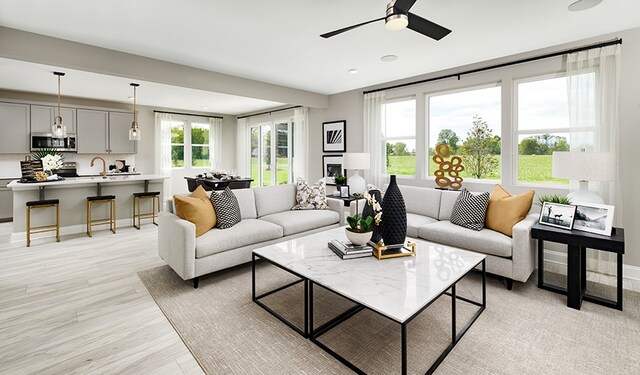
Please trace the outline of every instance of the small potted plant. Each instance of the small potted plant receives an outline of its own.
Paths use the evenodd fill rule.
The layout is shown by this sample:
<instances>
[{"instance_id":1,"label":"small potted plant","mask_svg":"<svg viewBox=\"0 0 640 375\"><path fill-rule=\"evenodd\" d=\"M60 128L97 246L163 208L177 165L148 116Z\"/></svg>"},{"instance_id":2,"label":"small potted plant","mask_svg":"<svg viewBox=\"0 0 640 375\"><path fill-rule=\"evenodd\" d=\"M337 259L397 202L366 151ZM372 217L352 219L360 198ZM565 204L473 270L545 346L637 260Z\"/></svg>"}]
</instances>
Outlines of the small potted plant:
<instances>
[{"instance_id":1,"label":"small potted plant","mask_svg":"<svg viewBox=\"0 0 640 375\"><path fill-rule=\"evenodd\" d=\"M345 232L348 240L354 245L359 246L365 245L371 238L373 233L372 229L373 217L370 216L365 218L360 214L357 206L358 204L358 200L356 200L356 213L352 216L348 216L346 220L350 227L345 228ZM354 193L354 197L359 198Z\"/></svg>"},{"instance_id":2,"label":"small potted plant","mask_svg":"<svg viewBox=\"0 0 640 375\"><path fill-rule=\"evenodd\" d=\"M347 180L347 177L341 174L338 174L334 177L337 188L338 187L345 184Z\"/></svg>"}]
</instances>

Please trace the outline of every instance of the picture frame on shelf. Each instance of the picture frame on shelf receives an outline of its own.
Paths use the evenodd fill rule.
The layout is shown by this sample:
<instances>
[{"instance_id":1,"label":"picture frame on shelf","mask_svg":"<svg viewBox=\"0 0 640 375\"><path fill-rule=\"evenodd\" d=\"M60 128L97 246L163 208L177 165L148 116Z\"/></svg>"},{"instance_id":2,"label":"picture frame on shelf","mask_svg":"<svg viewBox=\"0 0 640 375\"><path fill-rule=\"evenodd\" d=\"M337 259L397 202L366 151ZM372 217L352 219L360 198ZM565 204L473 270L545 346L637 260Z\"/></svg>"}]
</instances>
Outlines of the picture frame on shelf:
<instances>
[{"instance_id":1,"label":"picture frame on shelf","mask_svg":"<svg viewBox=\"0 0 640 375\"><path fill-rule=\"evenodd\" d=\"M342 120L338 121L328 122L323 122L323 152L346 152L346 120Z\"/></svg>"},{"instance_id":2,"label":"picture frame on shelf","mask_svg":"<svg viewBox=\"0 0 640 375\"><path fill-rule=\"evenodd\" d=\"M346 175L346 171L344 168L343 155L323 155L323 177L325 177L325 181L326 185L336 185L335 180L335 176L339 174Z\"/></svg>"},{"instance_id":3,"label":"picture frame on shelf","mask_svg":"<svg viewBox=\"0 0 640 375\"><path fill-rule=\"evenodd\" d=\"M572 230L576 212L576 205L568 205L549 202L544 202L540 213L539 222L541 224L560 228L568 230Z\"/></svg>"},{"instance_id":4,"label":"picture frame on shelf","mask_svg":"<svg viewBox=\"0 0 640 375\"><path fill-rule=\"evenodd\" d=\"M573 229L602 235L611 236L613 227L613 221L615 209L615 206L600 204L584 203L586 204L576 204L576 211Z\"/></svg>"},{"instance_id":5,"label":"picture frame on shelf","mask_svg":"<svg viewBox=\"0 0 640 375\"><path fill-rule=\"evenodd\" d=\"M340 188L340 197L343 198L347 198L350 196L349 187L348 185L342 185L338 188Z\"/></svg>"}]
</instances>

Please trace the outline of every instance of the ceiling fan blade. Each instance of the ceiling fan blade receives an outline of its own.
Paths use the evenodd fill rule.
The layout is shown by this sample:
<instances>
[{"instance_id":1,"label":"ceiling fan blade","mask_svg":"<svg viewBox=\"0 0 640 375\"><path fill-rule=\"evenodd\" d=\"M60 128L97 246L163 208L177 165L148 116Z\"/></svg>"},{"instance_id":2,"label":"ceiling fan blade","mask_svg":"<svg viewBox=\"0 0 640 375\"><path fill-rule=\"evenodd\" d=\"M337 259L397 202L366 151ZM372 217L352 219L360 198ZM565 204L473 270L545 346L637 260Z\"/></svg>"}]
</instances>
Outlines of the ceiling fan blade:
<instances>
[{"instance_id":1,"label":"ceiling fan blade","mask_svg":"<svg viewBox=\"0 0 640 375\"><path fill-rule=\"evenodd\" d=\"M325 38L329 38L342 33L356 28L364 25L385 19L385 17L380 18L372 20L347 27L330 32L320 35L321 37Z\"/></svg>"},{"instance_id":2,"label":"ceiling fan blade","mask_svg":"<svg viewBox=\"0 0 640 375\"><path fill-rule=\"evenodd\" d=\"M440 40L451 32L451 30L432 22L414 14L409 12L408 15L408 28L419 33L436 40Z\"/></svg>"},{"instance_id":3,"label":"ceiling fan blade","mask_svg":"<svg viewBox=\"0 0 640 375\"><path fill-rule=\"evenodd\" d=\"M407 13L417 0L397 0L394 5L394 8L403 12L403 13Z\"/></svg>"}]
</instances>

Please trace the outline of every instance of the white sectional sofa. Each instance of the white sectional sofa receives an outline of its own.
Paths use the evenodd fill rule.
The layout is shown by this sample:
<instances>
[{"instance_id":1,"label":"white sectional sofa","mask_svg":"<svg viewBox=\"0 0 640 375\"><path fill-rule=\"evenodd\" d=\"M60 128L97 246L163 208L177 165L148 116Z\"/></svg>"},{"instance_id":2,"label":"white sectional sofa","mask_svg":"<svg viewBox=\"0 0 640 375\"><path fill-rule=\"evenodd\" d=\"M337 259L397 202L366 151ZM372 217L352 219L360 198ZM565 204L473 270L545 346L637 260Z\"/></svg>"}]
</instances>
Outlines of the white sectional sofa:
<instances>
[{"instance_id":1,"label":"white sectional sofa","mask_svg":"<svg viewBox=\"0 0 640 375\"><path fill-rule=\"evenodd\" d=\"M329 210L291 210L296 203L296 184L288 184L252 189L244 189L232 190L238 199L242 221L231 228L227 229L214 228L196 239L194 224L180 218L173 213L173 200L169 201L167 205L169 211L159 213L158 247L159 254L183 280L194 280L194 288L198 286L199 277L220 270L251 261L252 250L259 247L339 226L344 221L342 201L328 199Z\"/></svg>"},{"instance_id":2,"label":"white sectional sofa","mask_svg":"<svg viewBox=\"0 0 640 375\"><path fill-rule=\"evenodd\" d=\"M526 282L535 269L535 241L531 237L531 228L538 220L538 214L531 214L513 227L513 237L485 228L479 231L468 229L454 224L449 221L459 191L446 191L430 188L407 186L399 185L404 199L407 211L407 237L420 238L434 242L453 246L485 254L487 258L486 266L487 272L505 277L507 286L511 290L513 280Z\"/></svg>"}]
</instances>

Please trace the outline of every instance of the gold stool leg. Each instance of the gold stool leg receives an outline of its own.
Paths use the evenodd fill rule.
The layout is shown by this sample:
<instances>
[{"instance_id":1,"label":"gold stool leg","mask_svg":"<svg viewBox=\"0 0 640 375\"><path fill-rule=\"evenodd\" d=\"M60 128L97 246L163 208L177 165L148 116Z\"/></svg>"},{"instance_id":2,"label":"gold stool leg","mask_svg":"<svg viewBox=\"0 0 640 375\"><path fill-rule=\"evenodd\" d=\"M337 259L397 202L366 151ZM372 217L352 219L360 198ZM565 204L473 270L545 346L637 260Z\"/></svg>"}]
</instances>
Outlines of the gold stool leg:
<instances>
[{"instance_id":1,"label":"gold stool leg","mask_svg":"<svg viewBox=\"0 0 640 375\"><path fill-rule=\"evenodd\" d=\"M115 235L116 233L116 217L117 219L116 212L116 204L115 199L111 201L112 211L112 217L113 227L112 231Z\"/></svg>"},{"instance_id":2,"label":"gold stool leg","mask_svg":"<svg viewBox=\"0 0 640 375\"><path fill-rule=\"evenodd\" d=\"M159 204L160 203L156 204L157 196L153 196L151 201L152 205L152 220L153 224L157 226L158 225L156 221L156 205L158 208L158 212L159 210ZM159 200L158 201L159 203Z\"/></svg>"},{"instance_id":3,"label":"gold stool leg","mask_svg":"<svg viewBox=\"0 0 640 375\"><path fill-rule=\"evenodd\" d=\"M55 206L56 212L56 242L60 242L60 220L59 205L56 204Z\"/></svg>"},{"instance_id":4,"label":"gold stool leg","mask_svg":"<svg viewBox=\"0 0 640 375\"><path fill-rule=\"evenodd\" d=\"M138 197L137 202L137 216L138 224L137 229L140 230L141 226L141 199L142 198Z\"/></svg>"},{"instance_id":5,"label":"gold stool leg","mask_svg":"<svg viewBox=\"0 0 640 375\"><path fill-rule=\"evenodd\" d=\"M26 214L27 212L26 219L26 246L29 247L30 247L30 241L31 243L30 237L31 231L30 227L31 207L27 207L27 209Z\"/></svg>"},{"instance_id":6,"label":"gold stool leg","mask_svg":"<svg viewBox=\"0 0 640 375\"><path fill-rule=\"evenodd\" d=\"M89 237L92 237L92 206L93 202L89 201L88 204L88 216L87 220L88 226L88 233L87 233Z\"/></svg>"}]
</instances>

